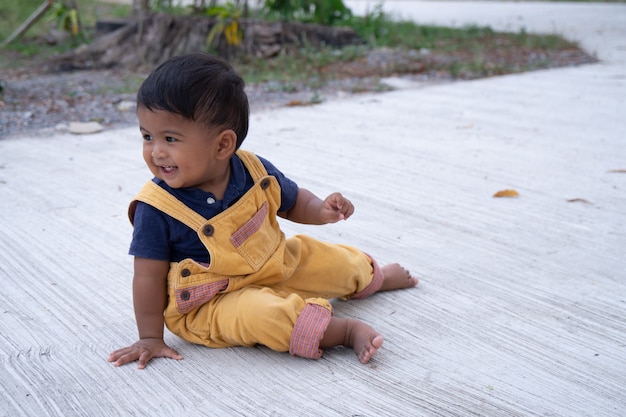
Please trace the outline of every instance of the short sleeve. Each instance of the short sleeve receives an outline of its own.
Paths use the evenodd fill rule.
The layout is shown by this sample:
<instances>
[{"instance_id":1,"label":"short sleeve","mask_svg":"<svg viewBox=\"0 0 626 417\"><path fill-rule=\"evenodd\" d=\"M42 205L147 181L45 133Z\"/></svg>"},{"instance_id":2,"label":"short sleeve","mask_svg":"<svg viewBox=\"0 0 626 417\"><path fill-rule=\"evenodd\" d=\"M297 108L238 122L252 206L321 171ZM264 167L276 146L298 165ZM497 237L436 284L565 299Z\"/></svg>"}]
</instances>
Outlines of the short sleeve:
<instances>
[{"instance_id":1,"label":"short sleeve","mask_svg":"<svg viewBox=\"0 0 626 417\"><path fill-rule=\"evenodd\" d=\"M298 184L286 176L270 162L260 156L259 158L268 173L268 175L274 176L277 180L281 189L281 205L278 212L284 212L290 210L295 203L298 192Z\"/></svg>"},{"instance_id":2,"label":"short sleeve","mask_svg":"<svg viewBox=\"0 0 626 417\"><path fill-rule=\"evenodd\" d=\"M130 245L129 254L134 256L157 260L170 260L169 227L166 215L155 208L143 202L138 202L135 213L133 237Z\"/></svg>"}]
</instances>

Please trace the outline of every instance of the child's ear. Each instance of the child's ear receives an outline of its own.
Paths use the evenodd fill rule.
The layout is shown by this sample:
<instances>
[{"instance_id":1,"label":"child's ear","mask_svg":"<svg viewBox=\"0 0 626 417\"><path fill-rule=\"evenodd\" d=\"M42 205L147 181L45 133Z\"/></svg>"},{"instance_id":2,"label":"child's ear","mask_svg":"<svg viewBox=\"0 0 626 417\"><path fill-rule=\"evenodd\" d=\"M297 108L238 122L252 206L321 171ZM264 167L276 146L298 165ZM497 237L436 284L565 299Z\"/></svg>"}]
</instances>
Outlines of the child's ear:
<instances>
[{"instance_id":1,"label":"child's ear","mask_svg":"<svg viewBox=\"0 0 626 417\"><path fill-rule=\"evenodd\" d=\"M218 159L227 159L231 157L234 153L236 149L237 137L236 133L232 129L228 129L221 132L217 142L218 149L217 154Z\"/></svg>"}]
</instances>

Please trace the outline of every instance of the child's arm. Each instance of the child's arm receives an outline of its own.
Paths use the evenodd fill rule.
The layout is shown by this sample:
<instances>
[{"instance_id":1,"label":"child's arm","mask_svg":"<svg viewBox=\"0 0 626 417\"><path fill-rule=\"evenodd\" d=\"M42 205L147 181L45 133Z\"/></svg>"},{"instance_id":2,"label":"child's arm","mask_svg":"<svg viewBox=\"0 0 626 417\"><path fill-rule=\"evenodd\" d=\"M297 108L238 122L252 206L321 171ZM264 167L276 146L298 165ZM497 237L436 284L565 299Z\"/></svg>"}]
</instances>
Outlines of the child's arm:
<instances>
[{"instance_id":1,"label":"child's arm","mask_svg":"<svg viewBox=\"0 0 626 417\"><path fill-rule=\"evenodd\" d=\"M299 188L296 201L291 209L285 213L278 213L283 217L295 222L305 224L315 224L319 225L323 224L332 223L349 218L354 213L354 206L350 201L341 194L337 192L330 195L323 201L306 189Z\"/></svg>"},{"instance_id":2,"label":"child's arm","mask_svg":"<svg viewBox=\"0 0 626 417\"><path fill-rule=\"evenodd\" d=\"M118 366L138 360L138 368L143 369L151 358L158 357L167 357L175 359L182 359L182 356L165 344L163 340L164 326L164 320L163 313L165 309L167 300L167 276L169 269L169 262L135 257L134 262L133 297L134 307L139 336L139 341L130 346L115 351L111 353L108 360Z\"/></svg>"}]
</instances>

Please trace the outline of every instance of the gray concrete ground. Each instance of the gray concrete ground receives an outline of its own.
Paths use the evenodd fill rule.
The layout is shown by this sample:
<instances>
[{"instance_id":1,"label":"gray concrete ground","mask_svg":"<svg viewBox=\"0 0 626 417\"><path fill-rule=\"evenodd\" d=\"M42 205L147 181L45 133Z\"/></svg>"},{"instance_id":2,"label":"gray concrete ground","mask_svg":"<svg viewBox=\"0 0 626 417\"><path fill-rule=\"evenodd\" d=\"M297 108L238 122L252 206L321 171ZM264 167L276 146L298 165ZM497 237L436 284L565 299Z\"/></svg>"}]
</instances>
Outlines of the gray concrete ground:
<instances>
[{"instance_id":1,"label":"gray concrete ground","mask_svg":"<svg viewBox=\"0 0 626 417\"><path fill-rule=\"evenodd\" d=\"M131 259L125 254L132 230L125 216L127 203L149 177L140 155L141 140L135 128L82 136L61 135L45 138L18 138L0 141L0 280L0 416L171 416L238 415L261 416L626 416L626 109L626 4L389 2L384 7L421 22L451 24L479 23L505 28L559 33L578 40L602 60L598 64L355 97L310 108L292 108L254 114L246 147L271 159L288 174L322 196L337 189L352 197L357 209L355 216L344 224L305 228L284 223L286 233L306 232L322 239L357 245L384 262L400 261L422 278L418 289L380 294L363 301L336 302L336 315L366 320L386 336L385 345L368 365L361 365L349 349L329 349L320 361L302 360L260 348L211 349L190 345L169 334L166 339L186 357L183 361L157 360L141 372L132 365L116 369L106 362L107 353L136 339L131 300ZM519 198L492 198L501 189L517 189ZM351 7L365 7L365 3L348 2Z\"/></svg>"}]
</instances>

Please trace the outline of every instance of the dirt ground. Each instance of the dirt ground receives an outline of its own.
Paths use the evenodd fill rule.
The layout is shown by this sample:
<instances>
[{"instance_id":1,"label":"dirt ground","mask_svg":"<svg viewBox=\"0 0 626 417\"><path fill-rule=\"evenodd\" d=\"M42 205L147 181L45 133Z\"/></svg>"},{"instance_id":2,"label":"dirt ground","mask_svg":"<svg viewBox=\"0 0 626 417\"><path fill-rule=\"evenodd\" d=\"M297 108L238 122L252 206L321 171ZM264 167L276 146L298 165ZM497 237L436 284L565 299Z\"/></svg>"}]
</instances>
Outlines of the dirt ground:
<instances>
[{"instance_id":1,"label":"dirt ground","mask_svg":"<svg viewBox=\"0 0 626 417\"><path fill-rule=\"evenodd\" d=\"M124 127L135 124L134 92L148 72L134 72L116 69L49 73L44 71L45 61L38 57L27 58L9 50L0 50L1 80L3 87L0 97L0 138L30 134L46 134L66 127L69 122L81 122L96 121L106 128ZM358 61L335 64L322 70L327 74L333 74L333 80L315 88L305 84L290 84L288 88L278 82L247 85L252 112L283 106L310 105L359 93L387 91L394 88L384 80L389 77L407 79L413 85L449 82L459 79L477 78L481 75L468 73L452 74L444 68L452 60L460 61L472 59L459 51L455 56L421 51L401 51L377 48ZM487 51L489 55L486 59L494 65L501 63L522 68L530 62L548 59L552 67L585 64L595 59L579 50L556 51L550 56L537 56L536 51L529 50L503 51L495 49Z\"/></svg>"}]
</instances>

